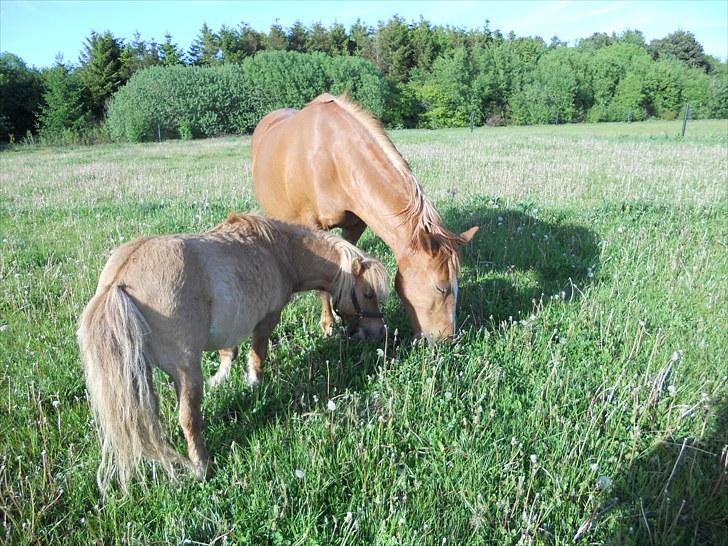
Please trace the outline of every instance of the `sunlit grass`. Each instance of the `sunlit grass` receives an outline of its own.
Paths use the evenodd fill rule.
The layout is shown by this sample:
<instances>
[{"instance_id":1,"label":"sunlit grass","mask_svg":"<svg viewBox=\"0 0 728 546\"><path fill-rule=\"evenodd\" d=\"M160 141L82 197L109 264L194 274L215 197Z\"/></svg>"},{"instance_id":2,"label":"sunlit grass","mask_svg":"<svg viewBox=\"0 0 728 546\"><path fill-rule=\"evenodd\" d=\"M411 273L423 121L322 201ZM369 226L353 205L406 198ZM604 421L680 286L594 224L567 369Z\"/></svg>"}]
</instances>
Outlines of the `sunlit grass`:
<instances>
[{"instance_id":1,"label":"sunlit grass","mask_svg":"<svg viewBox=\"0 0 728 546\"><path fill-rule=\"evenodd\" d=\"M147 486L135 485L131 498L115 497L102 506L94 481L98 456L75 339L76 318L94 290L100 269L113 248L140 235L209 229L231 211L256 207L250 189L249 138L64 149L20 148L0 155L0 541L12 543L418 544L603 544L718 544L724 539L728 515L726 486L728 321L728 125L724 122L690 122L685 141L676 138L681 122L494 129L392 132L395 141L452 229L482 228L464 252L459 316L464 332L454 345L412 347L396 297L387 304L388 339L379 347L320 337L316 297L299 297L286 310L274 335L263 388L249 392L239 362L229 383L205 394L205 438L217 471L211 481L171 483L151 470ZM173 388L158 374L164 423L180 450L185 445L177 429ZM361 245L394 269L393 257L380 241L367 232ZM215 370L216 356L203 360L206 375Z\"/></svg>"}]
</instances>

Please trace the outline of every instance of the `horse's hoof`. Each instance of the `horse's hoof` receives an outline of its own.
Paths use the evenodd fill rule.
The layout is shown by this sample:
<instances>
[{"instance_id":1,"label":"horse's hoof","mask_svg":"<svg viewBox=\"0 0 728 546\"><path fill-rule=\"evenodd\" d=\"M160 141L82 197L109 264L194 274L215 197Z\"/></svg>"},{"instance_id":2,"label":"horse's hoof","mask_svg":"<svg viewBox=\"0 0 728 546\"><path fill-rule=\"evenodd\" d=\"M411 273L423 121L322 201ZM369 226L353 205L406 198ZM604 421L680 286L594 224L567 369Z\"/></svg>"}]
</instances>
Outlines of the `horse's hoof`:
<instances>
[{"instance_id":1,"label":"horse's hoof","mask_svg":"<svg viewBox=\"0 0 728 546\"><path fill-rule=\"evenodd\" d=\"M321 321L320 324L321 329L324 337L329 337L333 336L334 332L333 322L327 322Z\"/></svg>"}]
</instances>

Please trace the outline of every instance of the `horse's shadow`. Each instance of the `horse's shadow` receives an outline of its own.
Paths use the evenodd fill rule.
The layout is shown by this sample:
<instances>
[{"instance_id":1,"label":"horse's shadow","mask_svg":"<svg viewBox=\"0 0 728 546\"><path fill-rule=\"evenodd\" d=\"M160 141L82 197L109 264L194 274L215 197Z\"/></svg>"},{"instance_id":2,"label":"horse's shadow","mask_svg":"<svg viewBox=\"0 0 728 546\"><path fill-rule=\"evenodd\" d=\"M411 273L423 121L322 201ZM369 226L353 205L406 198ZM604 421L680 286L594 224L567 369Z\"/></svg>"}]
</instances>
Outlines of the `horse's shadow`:
<instances>
[{"instance_id":1,"label":"horse's shadow","mask_svg":"<svg viewBox=\"0 0 728 546\"><path fill-rule=\"evenodd\" d=\"M459 277L458 316L463 327L482 328L494 328L504 321L523 319L554 299L572 301L580 296L581 290L592 281L598 269L598 247L596 234L586 227L565 222L561 216L552 214L552 219L544 220L539 210L529 205L521 205L514 209L501 207L497 201L478 198L456 207L443 207L441 211L445 226L459 234L475 224L481 228L472 240L461 249L461 271Z\"/></svg>"}]
</instances>

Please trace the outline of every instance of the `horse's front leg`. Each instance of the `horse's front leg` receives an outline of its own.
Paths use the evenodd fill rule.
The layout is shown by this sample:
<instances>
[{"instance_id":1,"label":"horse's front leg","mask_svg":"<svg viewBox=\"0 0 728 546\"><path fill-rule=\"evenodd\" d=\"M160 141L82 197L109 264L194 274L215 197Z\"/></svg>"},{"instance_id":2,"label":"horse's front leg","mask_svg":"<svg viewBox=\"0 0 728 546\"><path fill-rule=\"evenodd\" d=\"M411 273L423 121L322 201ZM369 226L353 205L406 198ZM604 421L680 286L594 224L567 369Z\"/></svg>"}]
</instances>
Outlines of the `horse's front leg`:
<instances>
[{"instance_id":1,"label":"horse's front leg","mask_svg":"<svg viewBox=\"0 0 728 546\"><path fill-rule=\"evenodd\" d=\"M188 447L188 455L191 462L193 472L198 479L204 479L210 476L211 472L210 459L204 444L202 433L203 425L201 407L204 383L200 365L199 355L196 362L189 362L175 373L175 380L179 409L179 423L183 431Z\"/></svg>"},{"instance_id":2,"label":"horse's front leg","mask_svg":"<svg viewBox=\"0 0 728 546\"><path fill-rule=\"evenodd\" d=\"M261 383L263 376L262 365L267 353L270 335L272 331L278 323L280 318L280 311L268 315L254 327L251 345L248 355L247 380L249 386L254 387Z\"/></svg>"},{"instance_id":3,"label":"horse's front leg","mask_svg":"<svg viewBox=\"0 0 728 546\"><path fill-rule=\"evenodd\" d=\"M330 296L328 292L320 291L320 296L322 307L320 322L320 326L325 337L332 336L334 332L335 316L332 309Z\"/></svg>"},{"instance_id":4,"label":"horse's front leg","mask_svg":"<svg viewBox=\"0 0 728 546\"><path fill-rule=\"evenodd\" d=\"M208 379L208 384L211 387L216 387L230 376L232 362L238 357L239 349L237 346L232 348L227 348L219 350L220 360L220 365L215 375Z\"/></svg>"}]
</instances>

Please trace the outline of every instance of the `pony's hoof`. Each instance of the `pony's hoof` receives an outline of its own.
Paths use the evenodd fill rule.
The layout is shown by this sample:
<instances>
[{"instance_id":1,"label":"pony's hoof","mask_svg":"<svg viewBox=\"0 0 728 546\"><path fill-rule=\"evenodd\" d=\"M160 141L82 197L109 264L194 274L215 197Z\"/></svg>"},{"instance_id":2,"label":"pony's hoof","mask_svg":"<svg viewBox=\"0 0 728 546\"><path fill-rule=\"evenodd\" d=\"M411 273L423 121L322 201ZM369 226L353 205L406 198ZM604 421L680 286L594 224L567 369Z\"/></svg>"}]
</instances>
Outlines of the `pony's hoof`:
<instances>
[{"instance_id":1,"label":"pony's hoof","mask_svg":"<svg viewBox=\"0 0 728 546\"><path fill-rule=\"evenodd\" d=\"M229 373L222 373L217 373L209 378L207 384L213 388L218 386L222 383L229 378Z\"/></svg>"},{"instance_id":2,"label":"pony's hoof","mask_svg":"<svg viewBox=\"0 0 728 546\"><path fill-rule=\"evenodd\" d=\"M327 321L323 321L323 319L320 323L320 326L324 337L329 337L333 336L334 332L334 326L333 322Z\"/></svg>"},{"instance_id":3,"label":"pony's hoof","mask_svg":"<svg viewBox=\"0 0 728 546\"><path fill-rule=\"evenodd\" d=\"M262 374L254 372L248 372L246 377L248 386L252 388L258 387L262 381Z\"/></svg>"},{"instance_id":4,"label":"pony's hoof","mask_svg":"<svg viewBox=\"0 0 728 546\"><path fill-rule=\"evenodd\" d=\"M198 463L193 465L192 470L195 478L200 481L204 481L209 479L213 476L212 461L208 459L207 461Z\"/></svg>"}]
</instances>

